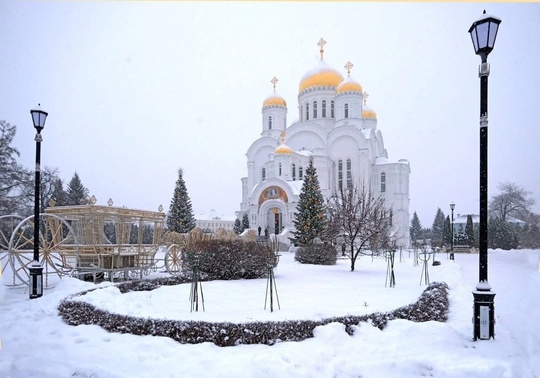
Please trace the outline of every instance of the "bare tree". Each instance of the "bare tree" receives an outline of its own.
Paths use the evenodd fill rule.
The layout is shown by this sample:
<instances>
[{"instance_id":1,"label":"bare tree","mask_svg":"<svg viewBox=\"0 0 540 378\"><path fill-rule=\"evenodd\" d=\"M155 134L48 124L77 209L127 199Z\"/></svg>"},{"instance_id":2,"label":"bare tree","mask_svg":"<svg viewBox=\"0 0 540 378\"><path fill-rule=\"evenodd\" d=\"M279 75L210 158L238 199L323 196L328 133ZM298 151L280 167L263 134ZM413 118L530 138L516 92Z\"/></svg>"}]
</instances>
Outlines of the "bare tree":
<instances>
[{"instance_id":1,"label":"bare tree","mask_svg":"<svg viewBox=\"0 0 540 378\"><path fill-rule=\"evenodd\" d=\"M390 231L392 225L391 216L391 212L386 206L384 198L380 196L376 198L372 195L371 191L364 184L359 188L355 186L340 191L338 195L331 197L328 202L328 214L330 226L329 228L334 234L338 233L344 238L344 242L348 246L347 255L351 261L351 271L354 271L357 257L362 254L373 253L377 253L389 243L391 238Z\"/></svg>"},{"instance_id":2,"label":"bare tree","mask_svg":"<svg viewBox=\"0 0 540 378\"><path fill-rule=\"evenodd\" d=\"M17 163L17 159L20 155L19 151L15 148L11 146L16 133L16 126L10 124L4 120L0 120L0 215L4 215L14 213L18 213L25 200L24 191L25 183L30 180L30 173L19 164Z\"/></svg>"},{"instance_id":3,"label":"bare tree","mask_svg":"<svg viewBox=\"0 0 540 378\"><path fill-rule=\"evenodd\" d=\"M529 196L532 194L514 183L506 182L498 184L498 187L501 193L493 197L490 203L490 209L492 216L498 218L504 222L506 222L508 217L514 217L524 219L530 214L531 207L535 204L535 200Z\"/></svg>"}]
</instances>

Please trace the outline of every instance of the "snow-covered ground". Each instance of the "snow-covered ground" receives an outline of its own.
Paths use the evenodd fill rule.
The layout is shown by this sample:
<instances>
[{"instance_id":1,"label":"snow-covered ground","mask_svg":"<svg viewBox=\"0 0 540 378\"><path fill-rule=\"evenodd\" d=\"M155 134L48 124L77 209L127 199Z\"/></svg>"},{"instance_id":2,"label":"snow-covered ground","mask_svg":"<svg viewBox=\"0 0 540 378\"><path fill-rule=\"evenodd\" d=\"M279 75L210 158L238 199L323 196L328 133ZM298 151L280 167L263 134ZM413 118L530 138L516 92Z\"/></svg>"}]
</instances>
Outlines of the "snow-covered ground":
<instances>
[{"instance_id":1,"label":"snow-covered ground","mask_svg":"<svg viewBox=\"0 0 540 378\"><path fill-rule=\"evenodd\" d=\"M360 324L351 337L341 324L335 323L316 328L315 337L301 342L284 342L273 345L244 345L232 347L218 347L213 344L184 345L167 338L108 333L97 326L68 326L59 318L57 308L60 301L71 294L95 287L94 284L70 278L64 279L38 299L30 300L24 289L4 288L0 307L0 377L131 377L446 377L540 377L540 250L500 251L489 252L489 280L495 293L496 339L472 342L472 293L478 279L478 255L457 255L454 263L444 253L437 256L443 265L428 267L431 281L446 281L450 288L450 311L448 323L414 323L402 320L393 321L382 331L368 324ZM206 311L190 312L189 285L165 287L152 291L121 294L114 286L94 291L80 299L112 312L154 318L247 322L253 320L313 319L338 315L361 314L390 310L415 301L426 287L421 281L423 265L413 266L413 256L404 251L401 259L396 255L395 272L397 284L395 288L385 287L387 265L384 260L364 257L357 261L357 270L350 273L349 260L338 260L337 266L312 266L295 263L291 253L284 253L275 274L280 310L274 302L274 313L264 309L267 279L202 283ZM163 275L157 271L151 277ZM104 282L100 287L112 285Z\"/></svg>"}]
</instances>

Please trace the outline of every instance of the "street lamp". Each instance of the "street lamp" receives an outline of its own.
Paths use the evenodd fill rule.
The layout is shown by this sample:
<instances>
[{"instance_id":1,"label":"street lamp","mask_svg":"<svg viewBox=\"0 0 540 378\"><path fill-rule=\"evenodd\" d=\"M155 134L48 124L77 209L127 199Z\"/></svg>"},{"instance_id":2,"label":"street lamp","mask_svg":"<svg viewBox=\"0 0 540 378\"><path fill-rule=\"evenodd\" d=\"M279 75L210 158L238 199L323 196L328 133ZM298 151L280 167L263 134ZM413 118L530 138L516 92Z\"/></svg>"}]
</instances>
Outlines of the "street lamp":
<instances>
[{"instance_id":1,"label":"street lamp","mask_svg":"<svg viewBox=\"0 0 540 378\"><path fill-rule=\"evenodd\" d=\"M469 30L475 51L481 58L481 64L479 68L480 86L480 209L479 232L479 281L473 294L474 298L474 340L483 339L489 339L494 336L494 299L495 293L491 291L491 287L488 282L488 256L487 252L488 244L487 216L488 194L488 87L489 65L486 58L493 49L501 20L495 17L486 15L484 10L484 16L473 23Z\"/></svg>"},{"instance_id":2,"label":"street lamp","mask_svg":"<svg viewBox=\"0 0 540 378\"><path fill-rule=\"evenodd\" d=\"M450 259L453 260L454 260L454 253L453 249L454 243L454 215L455 203L452 202L450 205L451 211L451 246Z\"/></svg>"},{"instance_id":3,"label":"street lamp","mask_svg":"<svg viewBox=\"0 0 540 378\"><path fill-rule=\"evenodd\" d=\"M36 145L35 183L34 221L34 252L33 261L29 269L30 275L30 286L29 295L30 299L41 297L43 293L43 277L42 275L43 267L39 262L39 235L40 185L40 162L41 144L42 138L40 134L45 125L46 118L48 113L40 109L38 103L38 107L30 111L34 126L37 132L35 137Z\"/></svg>"}]
</instances>

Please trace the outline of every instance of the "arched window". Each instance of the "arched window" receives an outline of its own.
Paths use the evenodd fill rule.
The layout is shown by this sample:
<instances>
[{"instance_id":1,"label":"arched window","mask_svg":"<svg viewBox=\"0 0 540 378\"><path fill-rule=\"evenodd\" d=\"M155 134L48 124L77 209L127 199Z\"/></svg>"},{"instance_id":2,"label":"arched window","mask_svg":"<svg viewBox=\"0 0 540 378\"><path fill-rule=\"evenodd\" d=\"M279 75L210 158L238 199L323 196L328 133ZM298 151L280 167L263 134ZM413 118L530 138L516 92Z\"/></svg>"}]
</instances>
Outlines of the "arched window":
<instances>
[{"instance_id":1,"label":"arched window","mask_svg":"<svg viewBox=\"0 0 540 378\"><path fill-rule=\"evenodd\" d=\"M344 109L344 118L348 118L349 112L348 104L345 104Z\"/></svg>"},{"instance_id":2,"label":"arched window","mask_svg":"<svg viewBox=\"0 0 540 378\"><path fill-rule=\"evenodd\" d=\"M313 118L316 119L317 117L317 103L315 100L313 103Z\"/></svg>"},{"instance_id":3,"label":"arched window","mask_svg":"<svg viewBox=\"0 0 540 378\"><path fill-rule=\"evenodd\" d=\"M292 180L294 181L296 178L296 168L295 164L292 164Z\"/></svg>"},{"instance_id":4,"label":"arched window","mask_svg":"<svg viewBox=\"0 0 540 378\"><path fill-rule=\"evenodd\" d=\"M340 160L338 162L338 186L339 190L342 190L343 188L343 162L344 161Z\"/></svg>"},{"instance_id":5,"label":"arched window","mask_svg":"<svg viewBox=\"0 0 540 378\"><path fill-rule=\"evenodd\" d=\"M306 120L309 120L309 103L306 103Z\"/></svg>"},{"instance_id":6,"label":"arched window","mask_svg":"<svg viewBox=\"0 0 540 378\"><path fill-rule=\"evenodd\" d=\"M382 193L386 191L386 175L383 171L383 173L381 173L381 190L380 188L381 193Z\"/></svg>"},{"instance_id":7,"label":"arched window","mask_svg":"<svg viewBox=\"0 0 540 378\"><path fill-rule=\"evenodd\" d=\"M330 116L331 118L335 118L335 114L334 109L335 109L334 105L334 101L332 99L331 103L331 107L330 111L331 115Z\"/></svg>"},{"instance_id":8,"label":"arched window","mask_svg":"<svg viewBox=\"0 0 540 378\"><path fill-rule=\"evenodd\" d=\"M279 163L279 176L283 175L282 174L282 165L283 164Z\"/></svg>"},{"instance_id":9,"label":"arched window","mask_svg":"<svg viewBox=\"0 0 540 378\"><path fill-rule=\"evenodd\" d=\"M326 118L326 100L322 100L322 118Z\"/></svg>"},{"instance_id":10,"label":"arched window","mask_svg":"<svg viewBox=\"0 0 540 378\"><path fill-rule=\"evenodd\" d=\"M272 129L272 116L269 116L268 119L268 129Z\"/></svg>"},{"instance_id":11,"label":"arched window","mask_svg":"<svg viewBox=\"0 0 540 378\"><path fill-rule=\"evenodd\" d=\"M347 173L347 188L352 188L352 164L351 159L347 159L346 165Z\"/></svg>"},{"instance_id":12,"label":"arched window","mask_svg":"<svg viewBox=\"0 0 540 378\"><path fill-rule=\"evenodd\" d=\"M266 169L264 168L262 168L262 173L261 171L262 175L262 180L263 182L266 178Z\"/></svg>"},{"instance_id":13,"label":"arched window","mask_svg":"<svg viewBox=\"0 0 540 378\"><path fill-rule=\"evenodd\" d=\"M299 169L299 179L302 180L303 178L303 167L300 166Z\"/></svg>"}]
</instances>

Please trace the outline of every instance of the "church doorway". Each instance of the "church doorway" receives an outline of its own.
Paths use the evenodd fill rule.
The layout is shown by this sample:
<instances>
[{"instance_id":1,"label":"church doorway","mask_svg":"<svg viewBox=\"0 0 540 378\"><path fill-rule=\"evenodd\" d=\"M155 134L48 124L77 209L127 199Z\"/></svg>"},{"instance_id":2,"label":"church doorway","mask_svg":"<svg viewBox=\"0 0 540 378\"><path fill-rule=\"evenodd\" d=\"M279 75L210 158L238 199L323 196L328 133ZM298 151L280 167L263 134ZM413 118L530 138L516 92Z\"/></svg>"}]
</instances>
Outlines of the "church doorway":
<instances>
[{"instance_id":1,"label":"church doorway","mask_svg":"<svg viewBox=\"0 0 540 378\"><path fill-rule=\"evenodd\" d=\"M267 223L269 232L275 234L279 234L283 228L283 215L277 207L273 207L268 210L267 215Z\"/></svg>"}]
</instances>

